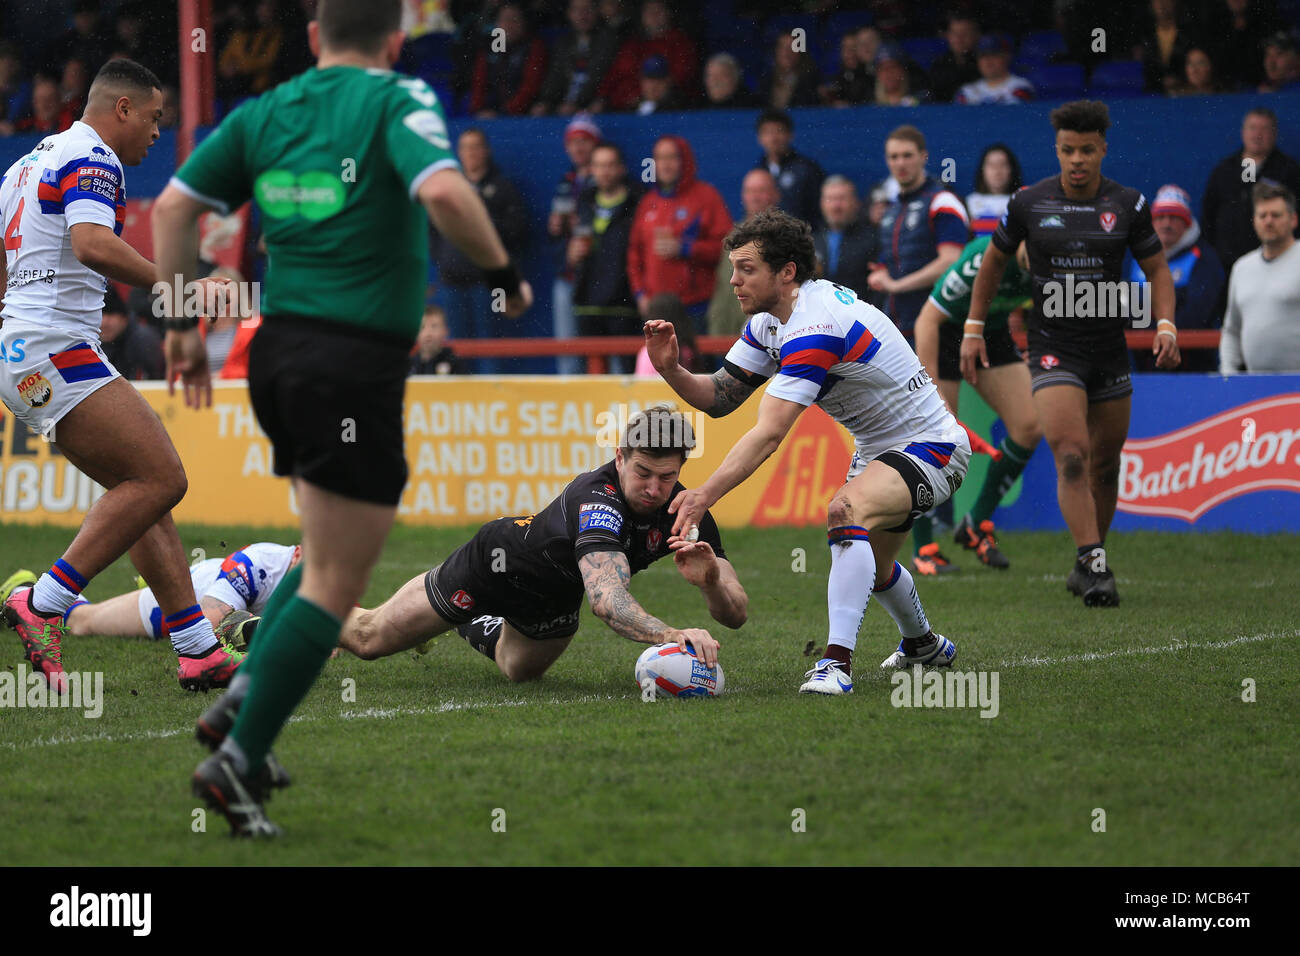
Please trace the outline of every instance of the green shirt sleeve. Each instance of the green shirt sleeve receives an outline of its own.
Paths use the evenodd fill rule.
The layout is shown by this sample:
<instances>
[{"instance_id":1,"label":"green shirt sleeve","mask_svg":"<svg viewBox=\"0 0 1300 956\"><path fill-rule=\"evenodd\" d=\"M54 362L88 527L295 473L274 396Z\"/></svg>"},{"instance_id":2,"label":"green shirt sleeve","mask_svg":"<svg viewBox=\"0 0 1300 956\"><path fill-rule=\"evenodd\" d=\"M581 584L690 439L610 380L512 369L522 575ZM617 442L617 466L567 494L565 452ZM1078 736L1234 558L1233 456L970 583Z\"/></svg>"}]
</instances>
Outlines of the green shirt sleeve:
<instances>
[{"instance_id":1,"label":"green shirt sleeve","mask_svg":"<svg viewBox=\"0 0 1300 956\"><path fill-rule=\"evenodd\" d=\"M451 149L443 108L433 90L422 80L415 78L403 78L396 81L385 136L388 153L393 166L412 199L428 175L444 168L459 168L459 164Z\"/></svg>"},{"instance_id":2,"label":"green shirt sleeve","mask_svg":"<svg viewBox=\"0 0 1300 956\"><path fill-rule=\"evenodd\" d=\"M212 132L199 145L173 177L173 183L178 185L188 194L215 207L223 215L243 205L252 196L252 177L246 160L245 133L252 106L257 102L252 101L236 109Z\"/></svg>"},{"instance_id":3,"label":"green shirt sleeve","mask_svg":"<svg viewBox=\"0 0 1300 956\"><path fill-rule=\"evenodd\" d=\"M963 321L968 313L974 280L982 260L982 254L988 243L987 237L982 237L966 245L959 257L935 283L929 298L940 310L948 321Z\"/></svg>"},{"instance_id":4,"label":"green shirt sleeve","mask_svg":"<svg viewBox=\"0 0 1300 956\"><path fill-rule=\"evenodd\" d=\"M967 245L959 257L936 283L929 298L944 315L947 321L964 322L969 312L974 282L982 263L983 255L990 243L990 236L976 239ZM1007 264L1001 281L989 308L989 321L994 325L998 324L1017 308L1028 305L1032 300L1032 285L1029 275L1021 270L1013 256Z\"/></svg>"}]
</instances>

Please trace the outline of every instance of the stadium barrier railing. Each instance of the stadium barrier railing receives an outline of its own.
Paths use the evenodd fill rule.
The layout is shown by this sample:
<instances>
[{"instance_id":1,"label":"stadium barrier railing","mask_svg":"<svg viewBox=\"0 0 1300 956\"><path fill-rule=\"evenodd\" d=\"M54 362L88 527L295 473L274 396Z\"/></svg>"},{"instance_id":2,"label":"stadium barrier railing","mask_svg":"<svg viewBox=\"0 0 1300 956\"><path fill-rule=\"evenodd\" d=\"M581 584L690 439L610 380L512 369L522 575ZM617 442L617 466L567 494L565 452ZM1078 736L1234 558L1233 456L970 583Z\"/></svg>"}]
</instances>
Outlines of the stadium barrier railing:
<instances>
[{"instance_id":1,"label":"stadium barrier railing","mask_svg":"<svg viewBox=\"0 0 1300 956\"><path fill-rule=\"evenodd\" d=\"M644 338L636 336L589 336L560 339L545 337L479 339L460 339L447 342L459 358L511 358L586 355L588 374L604 374L607 369L607 357L614 355L634 355L644 346ZM1181 350L1218 349L1220 334L1218 330L1184 330L1179 332L1178 341ZM736 336L707 335L696 338L697 349L701 355L725 355L735 341ZM1126 332L1128 347L1132 349L1151 349L1155 335L1154 331L1143 330ZM1028 345L1024 333L1014 333L1013 338L1022 350Z\"/></svg>"}]
</instances>

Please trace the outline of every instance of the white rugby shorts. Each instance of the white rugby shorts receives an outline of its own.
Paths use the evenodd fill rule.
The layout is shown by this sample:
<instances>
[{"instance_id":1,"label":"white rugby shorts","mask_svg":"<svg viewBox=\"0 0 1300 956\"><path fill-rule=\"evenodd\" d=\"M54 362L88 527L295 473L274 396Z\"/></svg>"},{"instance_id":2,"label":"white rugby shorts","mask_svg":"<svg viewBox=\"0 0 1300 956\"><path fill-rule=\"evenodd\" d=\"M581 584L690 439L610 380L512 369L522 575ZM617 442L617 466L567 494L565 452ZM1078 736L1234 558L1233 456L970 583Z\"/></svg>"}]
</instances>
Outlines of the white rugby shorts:
<instances>
[{"instance_id":1,"label":"white rugby shorts","mask_svg":"<svg viewBox=\"0 0 1300 956\"><path fill-rule=\"evenodd\" d=\"M7 317L0 328L0 398L17 419L33 432L48 438L58 421L87 397L120 375L105 355L97 338L88 339L84 330L59 329Z\"/></svg>"}]
</instances>

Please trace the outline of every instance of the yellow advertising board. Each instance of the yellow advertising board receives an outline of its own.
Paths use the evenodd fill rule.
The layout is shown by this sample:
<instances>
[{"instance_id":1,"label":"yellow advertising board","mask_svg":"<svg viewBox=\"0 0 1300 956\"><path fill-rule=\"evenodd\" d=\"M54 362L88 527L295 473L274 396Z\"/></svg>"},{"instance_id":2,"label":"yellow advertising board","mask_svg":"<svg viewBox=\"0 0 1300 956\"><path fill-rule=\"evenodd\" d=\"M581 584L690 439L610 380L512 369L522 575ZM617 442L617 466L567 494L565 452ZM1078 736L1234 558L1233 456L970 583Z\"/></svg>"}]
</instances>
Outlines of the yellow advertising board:
<instances>
[{"instance_id":1,"label":"yellow advertising board","mask_svg":"<svg viewBox=\"0 0 1300 956\"><path fill-rule=\"evenodd\" d=\"M404 433L410 476L399 510L399 522L412 525L470 526L504 515L525 515L542 509L577 475L611 460L621 430L632 413L653 403L676 399L664 382L611 376L417 377L407 383ZM257 425L243 382L215 384L212 408L190 410L161 383L137 383L137 387L161 417L180 454L189 479L189 492L174 514L178 522L294 526L298 520L288 481L273 476L270 444ZM853 446L847 434L815 407L806 411L779 451L712 511L723 527L824 524L829 496L842 483ZM76 526L104 490L79 473L52 445L27 431L0 404L0 521ZM691 412L699 444L681 474L686 486L702 483L756 418L758 396L722 420Z\"/></svg>"}]
</instances>

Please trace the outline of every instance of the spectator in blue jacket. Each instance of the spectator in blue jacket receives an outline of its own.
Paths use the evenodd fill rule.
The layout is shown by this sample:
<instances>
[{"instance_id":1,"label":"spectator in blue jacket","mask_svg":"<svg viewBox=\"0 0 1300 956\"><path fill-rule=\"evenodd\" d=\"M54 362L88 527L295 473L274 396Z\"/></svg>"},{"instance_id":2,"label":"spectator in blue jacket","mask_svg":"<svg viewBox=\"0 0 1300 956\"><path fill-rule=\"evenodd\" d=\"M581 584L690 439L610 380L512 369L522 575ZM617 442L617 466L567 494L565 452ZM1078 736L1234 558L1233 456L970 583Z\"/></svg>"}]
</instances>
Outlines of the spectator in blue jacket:
<instances>
[{"instance_id":1,"label":"spectator in blue jacket","mask_svg":"<svg viewBox=\"0 0 1300 956\"><path fill-rule=\"evenodd\" d=\"M1226 278L1225 270L1213 247L1201 237L1200 225L1192 214L1190 195L1174 183L1159 188L1151 208L1152 218L1174 281L1176 292L1175 315L1179 329L1215 329L1221 327ZM1215 371L1218 357L1214 350L1190 349L1183 352L1181 371ZM1148 348L1132 350L1136 368L1141 371L1155 371L1154 360ZM1127 279L1145 282L1145 276L1136 262L1129 259Z\"/></svg>"},{"instance_id":2,"label":"spectator in blue jacket","mask_svg":"<svg viewBox=\"0 0 1300 956\"><path fill-rule=\"evenodd\" d=\"M899 185L899 196L889 205L878 227L883 259L873 270L868 280L869 287L884 298L880 307L909 337L917 316L935 282L959 256L969 237L969 218L961 199L926 172L928 156L924 134L914 126L904 124L890 132L885 145L886 161L892 176Z\"/></svg>"},{"instance_id":3,"label":"spectator in blue jacket","mask_svg":"<svg viewBox=\"0 0 1300 956\"><path fill-rule=\"evenodd\" d=\"M816 161L797 152L793 147L794 122L790 115L782 110L766 110L760 115L756 125L757 138L763 152L755 164L755 168L766 168L776 180L781 193L780 208L791 215L810 223L814 228L821 224L819 207L821 186L826 174Z\"/></svg>"}]
</instances>

